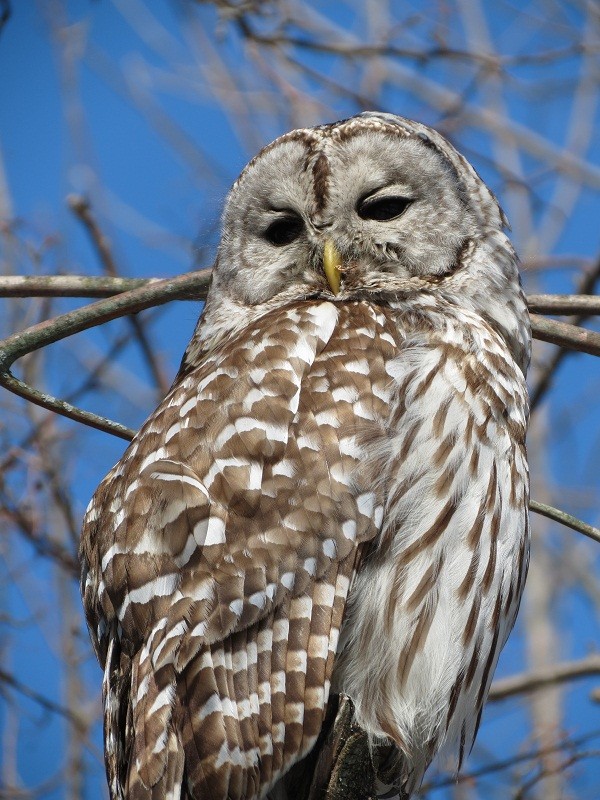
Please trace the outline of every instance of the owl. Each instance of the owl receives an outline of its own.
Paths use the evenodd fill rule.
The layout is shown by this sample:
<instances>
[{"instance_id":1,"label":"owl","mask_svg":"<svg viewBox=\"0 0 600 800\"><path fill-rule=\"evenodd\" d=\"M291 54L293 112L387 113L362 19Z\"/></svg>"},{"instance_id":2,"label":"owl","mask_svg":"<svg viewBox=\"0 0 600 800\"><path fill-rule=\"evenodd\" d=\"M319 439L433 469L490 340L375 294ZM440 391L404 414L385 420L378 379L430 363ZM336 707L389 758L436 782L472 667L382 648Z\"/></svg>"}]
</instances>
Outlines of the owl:
<instances>
[{"instance_id":1,"label":"owl","mask_svg":"<svg viewBox=\"0 0 600 800\"><path fill-rule=\"evenodd\" d=\"M530 350L530 328L514 250L504 232L506 220L495 198L469 163L440 134L420 123L390 114L365 113L348 120L287 133L268 145L246 166L227 198L221 239L207 301L172 388L96 491L85 515L81 545L83 602L94 647L102 668L106 762L111 798L248 800L312 795L337 708L345 708L371 755L385 748L386 768L366 791L412 796L437 752L453 757L457 768L472 746L497 660L515 620L528 564L528 472L525 447L528 406L525 379Z\"/></svg>"}]
</instances>

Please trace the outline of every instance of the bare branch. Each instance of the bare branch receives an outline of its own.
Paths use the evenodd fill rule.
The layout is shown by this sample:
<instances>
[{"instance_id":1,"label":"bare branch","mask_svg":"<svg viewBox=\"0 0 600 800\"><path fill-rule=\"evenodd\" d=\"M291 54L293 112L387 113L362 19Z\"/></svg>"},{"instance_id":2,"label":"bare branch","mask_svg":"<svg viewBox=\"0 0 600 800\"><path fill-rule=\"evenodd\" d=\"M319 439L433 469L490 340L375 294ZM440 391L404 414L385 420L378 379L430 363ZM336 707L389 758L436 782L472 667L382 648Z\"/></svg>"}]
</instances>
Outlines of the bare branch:
<instances>
[{"instance_id":1,"label":"bare branch","mask_svg":"<svg viewBox=\"0 0 600 800\"><path fill-rule=\"evenodd\" d=\"M493 683L488 698L490 702L499 701L513 696L543 689L549 686L570 681L574 679L600 674L600 654L593 654L581 660L552 665L529 674L522 674L498 680Z\"/></svg>"},{"instance_id":2,"label":"bare branch","mask_svg":"<svg viewBox=\"0 0 600 800\"><path fill-rule=\"evenodd\" d=\"M15 691L28 698L47 711L60 715L81 734L85 734L85 745L100 761L102 757L93 743L87 739L87 732L89 728L89 724L76 710L72 710L61 705L30 688L18 680L12 675L0 668L0 682L10 687Z\"/></svg>"},{"instance_id":3,"label":"bare branch","mask_svg":"<svg viewBox=\"0 0 600 800\"><path fill-rule=\"evenodd\" d=\"M566 738L552 745L527 752L516 754L504 760L494 761L477 769L462 772L458 775L433 781L421 787L422 792L453 785L494 773L514 768L517 764L537 761L544 755L551 753L557 753L568 748L574 748L579 747L591 740L600 737L600 730L595 730L576 738Z\"/></svg>"},{"instance_id":4,"label":"bare branch","mask_svg":"<svg viewBox=\"0 0 600 800\"><path fill-rule=\"evenodd\" d=\"M536 385L530 393L530 404L532 412L537 407L550 388L554 376L565 357L567 357L569 350L560 348L552 357L540 372ZM596 285L600 277L600 259L598 259L592 269L584 275L578 287L578 292L582 295L590 295L595 291ZM588 318L588 312L584 312L575 318L574 323L580 325Z\"/></svg>"},{"instance_id":5,"label":"bare branch","mask_svg":"<svg viewBox=\"0 0 600 800\"><path fill-rule=\"evenodd\" d=\"M112 277L118 277L119 270L113 256L108 238L104 234L92 214L89 202L86 198L78 195L70 195L67 199L68 204L84 225L97 252L105 272ZM160 393L164 395L168 389L168 382L162 370L154 353L145 328L141 320L136 317L129 317L128 321L137 340L146 363Z\"/></svg>"},{"instance_id":6,"label":"bare branch","mask_svg":"<svg viewBox=\"0 0 600 800\"><path fill-rule=\"evenodd\" d=\"M12 13L12 10L10 0L1 0L0 5L0 33L2 32L5 26L9 20Z\"/></svg>"},{"instance_id":7,"label":"bare branch","mask_svg":"<svg viewBox=\"0 0 600 800\"><path fill-rule=\"evenodd\" d=\"M544 318L536 314L531 315L532 331L534 338L555 344L568 349L586 353L600 357L600 334L574 325Z\"/></svg>"},{"instance_id":8,"label":"bare branch","mask_svg":"<svg viewBox=\"0 0 600 800\"><path fill-rule=\"evenodd\" d=\"M530 509L535 512L560 523L600 543L600 529L590 525L567 513L548 505L534 500L530 500Z\"/></svg>"},{"instance_id":9,"label":"bare branch","mask_svg":"<svg viewBox=\"0 0 600 800\"><path fill-rule=\"evenodd\" d=\"M120 317L175 300L200 300L206 298L212 270L202 270L167 279L125 279L118 277L88 278L83 276L7 277L0 279L0 296L52 296L62 294L68 296L99 296L108 298L31 327L0 342L0 384L10 391L43 407L67 417L128 440L134 436L134 431L108 419L80 409L65 401L40 392L12 375L10 368L17 359L28 353L82 331ZM576 350L600 356L600 334L553 320L546 320L536 315L531 315L534 337ZM596 296L537 295L532 297L530 305L538 304L553 310L557 307L587 308L587 312L600 305L600 298Z\"/></svg>"},{"instance_id":10,"label":"bare branch","mask_svg":"<svg viewBox=\"0 0 600 800\"><path fill-rule=\"evenodd\" d=\"M119 275L116 263L112 255L108 238L102 232L91 212L91 208L89 202L85 197L78 195L69 195L67 198L67 204L74 213L83 224L99 256L105 271L108 275L115 276Z\"/></svg>"},{"instance_id":11,"label":"bare branch","mask_svg":"<svg viewBox=\"0 0 600 800\"><path fill-rule=\"evenodd\" d=\"M134 431L101 416L84 411L64 401L37 390L13 376L10 370L13 363L22 356L74 334L126 315L136 313L147 308L185 297L189 299L201 299L205 294L210 277L210 270L187 273L174 278L152 283L95 303L33 326L0 342L0 384L14 393L36 404L67 417L128 440L133 437Z\"/></svg>"},{"instance_id":12,"label":"bare branch","mask_svg":"<svg viewBox=\"0 0 600 800\"><path fill-rule=\"evenodd\" d=\"M530 312L535 312L544 314L561 315L581 314L590 315L595 315L600 314L600 295L554 295L536 294L527 296L527 301Z\"/></svg>"},{"instance_id":13,"label":"bare branch","mask_svg":"<svg viewBox=\"0 0 600 800\"><path fill-rule=\"evenodd\" d=\"M0 276L0 297L64 297L99 298L108 297L164 280L160 278L141 279L143 278L96 277L69 275L53 275L49 276Z\"/></svg>"}]
</instances>

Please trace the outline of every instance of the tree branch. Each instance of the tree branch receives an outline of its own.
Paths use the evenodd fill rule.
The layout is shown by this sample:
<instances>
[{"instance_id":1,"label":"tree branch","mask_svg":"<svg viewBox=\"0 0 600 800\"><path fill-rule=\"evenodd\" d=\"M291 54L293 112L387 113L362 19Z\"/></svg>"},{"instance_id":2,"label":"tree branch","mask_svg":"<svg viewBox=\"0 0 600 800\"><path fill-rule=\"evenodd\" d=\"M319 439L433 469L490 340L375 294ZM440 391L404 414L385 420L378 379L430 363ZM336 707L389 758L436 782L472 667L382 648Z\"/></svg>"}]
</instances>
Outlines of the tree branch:
<instances>
[{"instance_id":1,"label":"tree branch","mask_svg":"<svg viewBox=\"0 0 600 800\"><path fill-rule=\"evenodd\" d=\"M524 693L541 690L549 686L579 678L600 674L600 654L593 654L581 660L552 665L533 673L519 675L498 680L493 683L488 698L488 702L495 702Z\"/></svg>"},{"instance_id":2,"label":"tree branch","mask_svg":"<svg viewBox=\"0 0 600 800\"><path fill-rule=\"evenodd\" d=\"M0 276L0 297L66 297L99 298L108 297L164 280L159 278L150 278L94 277L70 275L52 275L50 276Z\"/></svg>"},{"instance_id":3,"label":"tree branch","mask_svg":"<svg viewBox=\"0 0 600 800\"><path fill-rule=\"evenodd\" d=\"M599 543L600 543L600 529L588 524L565 512L540 502L534 500L530 500L530 509L535 512L560 523L576 531L581 533Z\"/></svg>"},{"instance_id":4,"label":"tree branch","mask_svg":"<svg viewBox=\"0 0 600 800\"><path fill-rule=\"evenodd\" d=\"M210 268L168 279L126 279L114 276L97 278L79 276L9 277L0 278L0 296L99 296L108 298L19 332L0 342L0 384L14 393L36 404L67 417L125 439L132 439L134 431L108 419L85 411L50 395L40 392L12 375L10 368L17 359L29 353L74 334L117 318L174 300L201 300L206 298L211 275ZM533 337L595 355L600 355L600 333L531 314ZM556 314L556 307L573 308L573 313L578 313L585 304L589 315L591 307L600 309L600 298L593 296L536 295L531 299L531 306L551 308Z\"/></svg>"},{"instance_id":5,"label":"tree branch","mask_svg":"<svg viewBox=\"0 0 600 800\"><path fill-rule=\"evenodd\" d=\"M550 295L543 294L539 295L528 295L527 302L530 312L534 312L553 315L567 315L576 314L595 315L600 314L600 295Z\"/></svg>"},{"instance_id":6,"label":"tree branch","mask_svg":"<svg viewBox=\"0 0 600 800\"><path fill-rule=\"evenodd\" d=\"M15 334L0 342L0 384L14 393L36 404L67 417L128 440L134 436L134 431L106 418L83 410L50 395L39 391L13 376L9 369L18 358L69 336L126 315L136 313L146 308L163 304L175 299L201 299L206 296L206 291L210 278L210 270L199 272L186 273L177 277L151 283L92 304L33 326L24 331Z\"/></svg>"},{"instance_id":7,"label":"tree branch","mask_svg":"<svg viewBox=\"0 0 600 800\"><path fill-rule=\"evenodd\" d=\"M567 349L561 348L554 353L545 366L541 369L535 386L530 393L530 407L532 412L534 411L550 388L553 378L562 362L570 352ZM577 293L581 295L590 295L595 292L597 283L600 278L600 259L597 260L593 268L585 273L580 281ZM590 312L585 311L575 317L574 323L579 326L586 320Z\"/></svg>"},{"instance_id":8,"label":"tree branch","mask_svg":"<svg viewBox=\"0 0 600 800\"><path fill-rule=\"evenodd\" d=\"M536 314L530 314L533 338L556 344L563 348L600 356L600 333L570 324L544 318Z\"/></svg>"}]
</instances>

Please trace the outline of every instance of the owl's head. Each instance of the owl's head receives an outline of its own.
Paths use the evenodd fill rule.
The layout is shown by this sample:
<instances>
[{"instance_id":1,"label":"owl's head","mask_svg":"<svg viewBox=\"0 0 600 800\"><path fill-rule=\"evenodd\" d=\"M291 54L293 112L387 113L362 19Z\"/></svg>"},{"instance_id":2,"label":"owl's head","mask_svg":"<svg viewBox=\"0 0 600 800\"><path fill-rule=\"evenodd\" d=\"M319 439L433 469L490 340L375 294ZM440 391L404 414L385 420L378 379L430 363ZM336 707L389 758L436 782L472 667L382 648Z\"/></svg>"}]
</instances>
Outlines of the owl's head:
<instances>
[{"instance_id":1,"label":"owl's head","mask_svg":"<svg viewBox=\"0 0 600 800\"><path fill-rule=\"evenodd\" d=\"M245 168L228 196L223 219L223 231L205 316L221 333L228 327L236 328L275 304L324 295L342 301L376 294L379 299L409 290L440 291L460 304L487 315L512 330L514 326L497 306L516 303L520 314L524 309L514 252L503 231L506 221L496 199L468 162L440 134L424 125L393 115L368 112L338 123L289 132L268 145ZM324 268L324 252L339 263L339 280Z\"/></svg>"}]
</instances>

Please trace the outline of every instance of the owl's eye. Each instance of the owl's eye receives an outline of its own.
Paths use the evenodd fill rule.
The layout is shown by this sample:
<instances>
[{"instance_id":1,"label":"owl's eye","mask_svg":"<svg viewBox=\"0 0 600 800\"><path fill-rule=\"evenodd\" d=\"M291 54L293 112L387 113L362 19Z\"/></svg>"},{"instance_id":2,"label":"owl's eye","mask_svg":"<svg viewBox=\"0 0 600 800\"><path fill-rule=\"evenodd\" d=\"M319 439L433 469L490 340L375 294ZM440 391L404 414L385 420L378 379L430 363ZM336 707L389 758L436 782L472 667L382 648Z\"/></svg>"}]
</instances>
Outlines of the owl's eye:
<instances>
[{"instance_id":1,"label":"owl's eye","mask_svg":"<svg viewBox=\"0 0 600 800\"><path fill-rule=\"evenodd\" d=\"M382 197L368 197L360 201L357 206L357 213L362 219L366 219L378 221L390 221L400 216L412 202L411 198L388 196Z\"/></svg>"},{"instance_id":2,"label":"owl's eye","mask_svg":"<svg viewBox=\"0 0 600 800\"><path fill-rule=\"evenodd\" d=\"M263 235L266 240L274 246L281 247L289 244L299 238L303 231L304 227L303 220L298 215L291 213L286 213L285 215L275 220L268 226Z\"/></svg>"}]
</instances>

